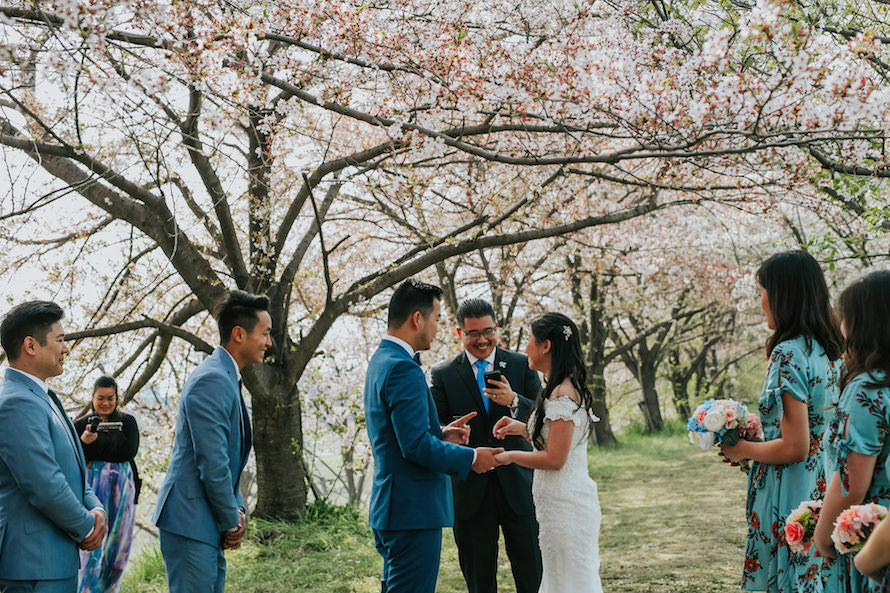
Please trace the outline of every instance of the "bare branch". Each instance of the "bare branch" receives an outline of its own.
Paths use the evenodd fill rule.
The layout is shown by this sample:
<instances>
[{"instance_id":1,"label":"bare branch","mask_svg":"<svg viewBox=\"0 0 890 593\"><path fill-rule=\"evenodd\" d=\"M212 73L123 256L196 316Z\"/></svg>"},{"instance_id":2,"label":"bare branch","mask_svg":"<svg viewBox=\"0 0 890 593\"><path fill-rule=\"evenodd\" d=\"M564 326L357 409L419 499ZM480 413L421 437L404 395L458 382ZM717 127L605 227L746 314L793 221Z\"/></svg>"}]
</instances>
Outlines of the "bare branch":
<instances>
[{"instance_id":1,"label":"bare branch","mask_svg":"<svg viewBox=\"0 0 890 593\"><path fill-rule=\"evenodd\" d=\"M68 341L113 335L146 328L154 328L160 330L162 334L168 334L182 339L190 344L197 350L208 354L213 352L214 347L195 335L179 327L148 318L142 320L122 323L112 326L66 333L64 340Z\"/></svg>"}]
</instances>

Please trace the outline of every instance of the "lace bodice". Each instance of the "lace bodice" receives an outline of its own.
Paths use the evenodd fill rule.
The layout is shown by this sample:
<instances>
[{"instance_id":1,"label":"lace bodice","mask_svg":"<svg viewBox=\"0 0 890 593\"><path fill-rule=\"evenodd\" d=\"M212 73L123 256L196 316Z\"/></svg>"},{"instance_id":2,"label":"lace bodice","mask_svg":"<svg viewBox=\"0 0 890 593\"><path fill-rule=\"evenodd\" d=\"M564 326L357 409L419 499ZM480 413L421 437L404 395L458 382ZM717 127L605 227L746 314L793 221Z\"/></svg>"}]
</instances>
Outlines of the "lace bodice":
<instances>
[{"instance_id":1,"label":"lace bodice","mask_svg":"<svg viewBox=\"0 0 890 593\"><path fill-rule=\"evenodd\" d=\"M599 575L598 536L601 516L596 484L589 476L587 460L587 430L590 422L599 420L589 417L585 409L566 396L544 399L542 436L545 444L548 440L551 422L557 420L571 421L574 425L570 450L565 463L560 470L534 470L533 494L540 531L539 538L544 570L540 593L602 593ZM529 418L528 428L534 426L535 412Z\"/></svg>"}]
</instances>

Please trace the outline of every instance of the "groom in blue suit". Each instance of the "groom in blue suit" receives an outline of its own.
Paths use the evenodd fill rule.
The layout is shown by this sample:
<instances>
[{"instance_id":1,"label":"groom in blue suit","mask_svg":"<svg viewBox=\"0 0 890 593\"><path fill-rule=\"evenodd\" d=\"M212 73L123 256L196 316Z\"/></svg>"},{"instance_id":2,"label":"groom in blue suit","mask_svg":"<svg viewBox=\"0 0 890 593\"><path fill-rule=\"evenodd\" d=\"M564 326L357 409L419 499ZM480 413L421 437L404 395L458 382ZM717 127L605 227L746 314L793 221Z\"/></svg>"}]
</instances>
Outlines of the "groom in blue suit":
<instances>
[{"instance_id":1,"label":"groom in blue suit","mask_svg":"<svg viewBox=\"0 0 890 593\"><path fill-rule=\"evenodd\" d=\"M105 534L105 513L102 504L85 481L85 463L78 437L56 394L45 381L62 373L64 358L68 352L61 324L64 312L54 302L34 301L21 304L10 310L0 324L0 341L10 363L0 389L0 593L73 593L77 590L78 548L90 551L100 547Z\"/></svg>"},{"instance_id":2,"label":"groom in blue suit","mask_svg":"<svg viewBox=\"0 0 890 593\"><path fill-rule=\"evenodd\" d=\"M474 449L463 446L469 439L468 420L475 416L473 412L443 428L439 425L435 406L416 352L429 349L437 331L442 291L438 287L408 279L395 290L388 308L388 331L370 360L364 388L364 405L367 427L374 460L374 470L369 515L377 549L383 558L382 593L434 593L441 550L442 528L453 525L453 505L449 474L465 480L471 470L481 474L499 465L493 456L504 449L481 447Z\"/></svg>"},{"instance_id":3,"label":"groom in blue suit","mask_svg":"<svg viewBox=\"0 0 890 593\"><path fill-rule=\"evenodd\" d=\"M221 346L194 370L184 386L180 402L173 451L167 472L159 493L153 521L159 528L161 552L165 563L170 593L223 593L226 565L223 549L239 548L246 526L246 516L242 498L238 489L240 476L249 456L252 436L249 416L241 392L241 369L250 364L262 362L265 352L271 345L271 321L268 298L234 290L217 309L217 323L221 338Z\"/></svg>"}]
</instances>

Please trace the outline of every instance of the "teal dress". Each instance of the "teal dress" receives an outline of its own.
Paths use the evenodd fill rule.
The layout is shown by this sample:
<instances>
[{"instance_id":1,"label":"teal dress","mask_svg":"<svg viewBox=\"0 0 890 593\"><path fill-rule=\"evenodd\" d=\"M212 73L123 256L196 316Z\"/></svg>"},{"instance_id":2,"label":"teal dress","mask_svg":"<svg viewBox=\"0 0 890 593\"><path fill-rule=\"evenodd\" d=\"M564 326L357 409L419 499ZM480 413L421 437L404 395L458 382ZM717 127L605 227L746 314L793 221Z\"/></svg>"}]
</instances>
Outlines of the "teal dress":
<instances>
[{"instance_id":1,"label":"teal dress","mask_svg":"<svg viewBox=\"0 0 890 593\"><path fill-rule=\"evenodd\" d=\"M887 465L890 458L890 389L875 387L869 374L863 373L853 378L843 391L836 413L831 421L824 438L825 457L828 477L832 476L835 471L839 472L843 494L847 494L849 486L849 476L847 472L847 457L850 451L877 457L872 479L862 504L875 503L890 507L890 477L887 470ZM833 576L826 582L825 593L889 593L887 579L882 583L872 581L857 571L853 563L854 554L840 555L833 568ZM874 372L874 380L883 381L884 372ZM846 439L844 435L844 426L848 426Z\"/></svg>"},{"instance_id":2,"label":"teal dress","mask_svg":"<svg viewBox=\"0 0 890 593\"><path fill-rule=\"evenodd\" d=\"M782 394L786 393L807 405L809 424L809 451L806 460L788 465L772 465L753 462L749 474L747 507L746 511L748 526L745 563L741 585L742 590L776 593L818 593L822 591L822 559L790 551L784 539L784 523L787 516L801 501L823 498L826 488L825 470L822 455L822 437L827 425L829 411L837 404L840 361L830 360L819 343L800 336L777 344L771 353L766 377L758 406L766 442L781 437Z\"/></svg>"}]
</instances>

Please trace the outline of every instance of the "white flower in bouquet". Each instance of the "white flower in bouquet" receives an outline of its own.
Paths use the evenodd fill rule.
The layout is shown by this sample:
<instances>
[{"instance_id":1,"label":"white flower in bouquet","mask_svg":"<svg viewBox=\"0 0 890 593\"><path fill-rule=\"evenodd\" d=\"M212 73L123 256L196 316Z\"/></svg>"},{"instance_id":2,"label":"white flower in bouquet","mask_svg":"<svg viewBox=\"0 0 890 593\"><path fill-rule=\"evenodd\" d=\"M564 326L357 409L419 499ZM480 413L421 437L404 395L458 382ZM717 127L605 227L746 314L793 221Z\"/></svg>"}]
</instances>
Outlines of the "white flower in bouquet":
<instances>
[{"instance_id":1,"label":"white flower in bouquet","mask_svg":"<svg viewBox=\"0 0 890 593\"><path fill-rule=\"evenodd\" d=\"M710 432L703 432L689 431L688 435L689 435L690 442L704 450L710 449L714 444L714 434Z\"/></svg>"},{"instance_id":2,"label":"white flower in bouquet","mask_svg":"<svg viewBox=\"0 0 890 593\"><path fill-rule=\"evenodd\" d=\"M703 427L712 433L720 432L724 426L726 416L723 410L716 406L706 414L703 421Z\"/></svg>"}]
</instances>

